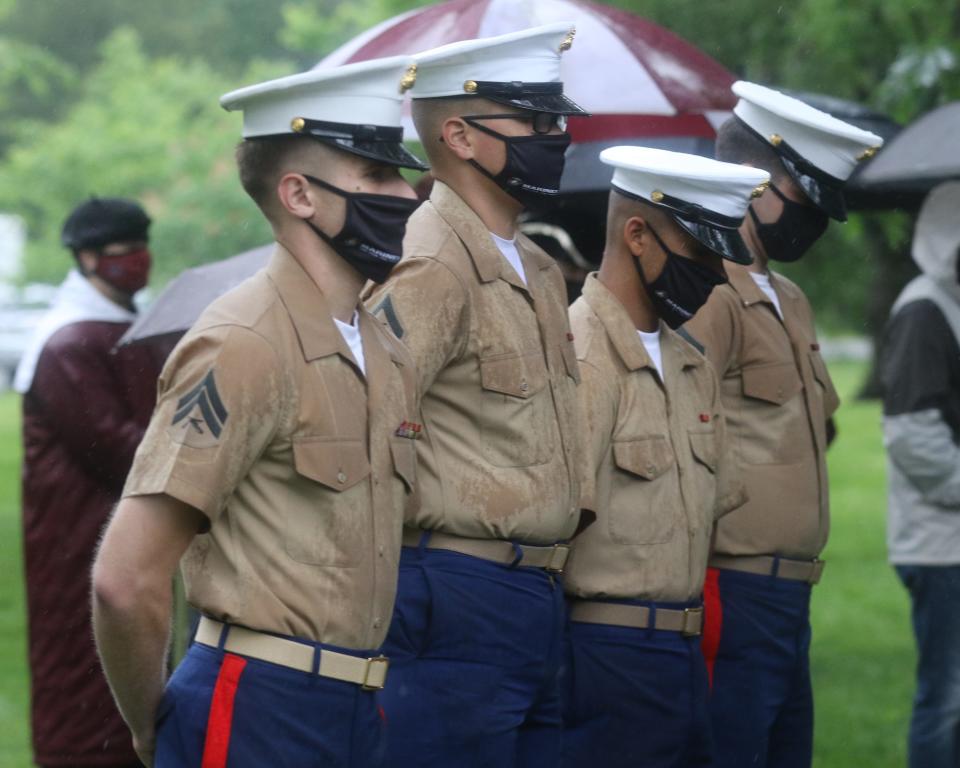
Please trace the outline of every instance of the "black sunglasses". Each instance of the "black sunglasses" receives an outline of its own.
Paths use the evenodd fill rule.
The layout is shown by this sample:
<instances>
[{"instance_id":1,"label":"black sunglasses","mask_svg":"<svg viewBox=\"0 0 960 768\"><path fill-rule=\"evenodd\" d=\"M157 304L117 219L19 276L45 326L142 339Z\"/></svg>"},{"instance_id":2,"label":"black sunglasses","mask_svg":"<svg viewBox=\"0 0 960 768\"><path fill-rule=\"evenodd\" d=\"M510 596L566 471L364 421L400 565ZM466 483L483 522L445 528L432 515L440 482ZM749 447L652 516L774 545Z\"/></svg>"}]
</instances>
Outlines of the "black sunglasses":
<instances>
[{"instance_id":1,"label":"black sunglasses","mask_svg":"<svg viewBox=\"0 0 960 768\"><path fill-rule=\"evenodd\" d=\"M533 112L531 113L511 113L476 115L464 115L463 119L477 121L499 119L512 119L530 123L535 134L549 134L555 127L562 131L566 131L568 119L566 115L547 112Z\"/></svg>"}]
</instances>

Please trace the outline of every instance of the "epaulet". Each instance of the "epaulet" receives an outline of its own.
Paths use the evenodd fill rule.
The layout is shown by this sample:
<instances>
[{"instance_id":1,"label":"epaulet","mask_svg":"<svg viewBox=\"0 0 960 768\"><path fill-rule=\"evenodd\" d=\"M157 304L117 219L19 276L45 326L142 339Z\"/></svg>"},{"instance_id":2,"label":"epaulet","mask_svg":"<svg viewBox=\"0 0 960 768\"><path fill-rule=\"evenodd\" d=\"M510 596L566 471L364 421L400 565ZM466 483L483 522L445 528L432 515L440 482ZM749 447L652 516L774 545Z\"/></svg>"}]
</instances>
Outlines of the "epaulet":
<instances>
[{"instance_id":1,"label":"epaulet","mask_svg":"<svg viewBox=\"0 0 960 768\"><path fill-rule=\"evenodd\" d=\"M676 333L686 341L702 355L705 355L705 346L702 344L683 327L676 329Z\"/></svg>"}]
</instances>

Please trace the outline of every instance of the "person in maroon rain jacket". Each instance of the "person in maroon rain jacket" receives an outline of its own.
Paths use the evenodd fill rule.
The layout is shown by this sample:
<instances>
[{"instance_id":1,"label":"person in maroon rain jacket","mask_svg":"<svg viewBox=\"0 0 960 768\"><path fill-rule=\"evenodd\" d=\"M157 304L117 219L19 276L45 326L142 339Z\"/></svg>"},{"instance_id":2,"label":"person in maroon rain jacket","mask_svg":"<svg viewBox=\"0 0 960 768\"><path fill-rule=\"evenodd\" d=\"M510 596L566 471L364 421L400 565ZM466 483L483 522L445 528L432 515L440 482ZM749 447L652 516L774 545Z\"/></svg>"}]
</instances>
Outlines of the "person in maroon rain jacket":
<instances>
[{"instance_id":1,"label":"person in maroon rain jacket","mask_svg":"<svg viewBox=\"0 0 960 768\"><path fill-rule=\"evenodd\" d=\"M79 205L63 224L62 242L72 251L77 264L63 283L48 315L42 320L18 368L13 386L22 393L24 459L22 481L25 573L28 611L34 759L40 766L139 766L127 729L115 707L95 651L90 620L90 568L102 528L119 494L154 405L158 362L149 348L115 346L136 316L132 296L146 284L151 262L147 243L150 220L139 204L121 199L94 198Z\"/></svg>"}]
</instances>

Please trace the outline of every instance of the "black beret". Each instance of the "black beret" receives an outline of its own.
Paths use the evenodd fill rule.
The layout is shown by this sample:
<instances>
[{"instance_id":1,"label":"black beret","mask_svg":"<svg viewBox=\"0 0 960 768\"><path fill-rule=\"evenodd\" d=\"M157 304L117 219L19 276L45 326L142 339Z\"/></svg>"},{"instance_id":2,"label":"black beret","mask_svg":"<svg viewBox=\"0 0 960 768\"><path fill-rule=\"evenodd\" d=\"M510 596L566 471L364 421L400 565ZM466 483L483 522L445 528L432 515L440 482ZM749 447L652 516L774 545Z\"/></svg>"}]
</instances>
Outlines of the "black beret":
<instances>
[{"instance_id":1,"label":"black beret","mask_svg":"<svg viewBox=\"0 0 960 768\"><path fill-rule=\"evenodd\" d=\"M61 234L61 241L67 247L74 250L105 245L110 243L143 240L147 240L147 232L151 221L141 206L133 201L120 198L101 198L93 197L75 208L65 221Z\"/></svg>"}]
</instances>

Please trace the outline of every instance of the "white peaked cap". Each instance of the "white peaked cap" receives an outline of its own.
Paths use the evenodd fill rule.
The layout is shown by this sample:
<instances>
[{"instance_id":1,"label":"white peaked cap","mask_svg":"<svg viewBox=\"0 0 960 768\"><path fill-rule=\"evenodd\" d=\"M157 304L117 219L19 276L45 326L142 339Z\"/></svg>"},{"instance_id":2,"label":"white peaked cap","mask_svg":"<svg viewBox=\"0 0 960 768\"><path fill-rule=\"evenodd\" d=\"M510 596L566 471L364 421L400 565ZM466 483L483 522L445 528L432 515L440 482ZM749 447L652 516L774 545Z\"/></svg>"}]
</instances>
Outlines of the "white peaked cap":
<instances>
[{"instance_id":1,"label":"white peaked cap","mask_svg":"<svg viewBox=\"0 0 960 768\"><path fill-rule=\"evenodd\" d=\"M474 95L523 108L567 114L586 114L583 110L562 94L561 69L561 54L572 46L575 33L573 24L561 22L532 28L498 36L456 42L413 55L416 66L416 82L410 95L415 99Z\"/></svg>"},{"instance_id":2,"label":"white peaked cap","mask_svg":"<svg viewBox=\"0 0 960 768\"><path fill-rule=\"evenodd\" d=\"M843 184L853 173L859 162L873 156L884 143L881 137L837 118L783 93L754 83L739 81L732 86L732 92L740 98L734 109L734 114L777 152L790 175L798 182L814 203L836 219L845 220L845 208L841 192Z\"/></svg>"},{"instance_id":3,"label":"white peaked cap","mask_svg":"<svg viewBox=\"0 0 960 768\"><path fill-rule=\"evenodd\" d=\"M799 100L772 89L751 82L739 81L732 86L733 93L740 98L733 113L774 147L778 145L777 137L788 143L796 152L825 173L841 181L847 180L860 160L871 156L883 145L883 139L877 135L834 117Z\"/></svg>"},{"instance_id":4,"label":"white peaked cap","mask_svg":"<svg viewBox=\"0 0 960 768\"><path fill-rule=\"evenodd\" d=\"M694 155L638 146L616 146L601 151L601 162L614 167L612 185L616 191L663 209L696 239L725 258L742 263L752 261L737 232L752 199L762 194L769 184L769 172L752 167L722 162Z\"/></svg>"},{"instance_id":5,"label":"white peaked cap","mask_svg":"<svg viewBox=\"0 0 960 768\"><path fill-rule=\"evenodd\" d=\"M399 56L355 63L328 69L317 69L253 85L230 92L221 97L220 103L227 111L243 111L243 134L244 139L289 134L308 135L352 152L400 165L422 167L421 162L402 147L401 109L404 90L410 86L415 76L411 57Z\"/></svg>"}]
</instances>

